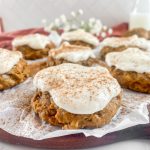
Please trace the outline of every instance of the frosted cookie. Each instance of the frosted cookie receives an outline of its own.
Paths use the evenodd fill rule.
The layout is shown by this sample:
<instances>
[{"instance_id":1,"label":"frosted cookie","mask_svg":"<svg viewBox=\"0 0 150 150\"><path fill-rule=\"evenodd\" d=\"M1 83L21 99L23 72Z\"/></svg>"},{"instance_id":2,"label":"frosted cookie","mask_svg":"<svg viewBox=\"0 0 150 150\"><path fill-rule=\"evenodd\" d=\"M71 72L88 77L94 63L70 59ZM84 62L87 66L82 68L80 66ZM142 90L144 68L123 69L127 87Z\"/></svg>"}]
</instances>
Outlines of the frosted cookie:
<instances>
[{"instance_id":1,"label":"frosted cookie","mask_svg":"<svg viewBox=\"0 0 150 150\"><path fill-rule=\"evenodd\" d=\"M96 58L92 49L88 47L76 45L72 45L66 42L64 42L59 48L51 50L49 53L48 60L48 66L54 66L64 63L74 63L86 66L91 66L99 64L103 64L97 59Z\"/></svg>"},{"instance_id":2,"label":"frosted cookie","mask_svg":"<svg viewBox=\"0 0 150 150\"><path fill-rule=\"evenodd\" d=\"M146 38L144 39L150 40L150 31L148 31L142 28L136 28L131 30L130 30L124 33L123 36L123 37L127 37L131 36L136 35L139 37Z\"/></svg>"},{"instance_id":3,"label":"frosted cookie","mask_svg":"<svg viewBox=\"0 0 150 150\"><path fill-rule=\"evenodd\" d=\"M136 35L128 37L114 37L106 38L102 43L101 41L100 55L102 60L105 60L105 57L108 53L113 52L117 52L122 51L128 48L132 47L136 47L146 51L150 51L150 41L143 38L140 38Z\"/></svg>"},{"instance_id":4,"label":"frosted cookie","mask_svg":"<svg viewBox=\"0 0 150 150\"><path fill-rule=\"evenodd\" d=\"M135 48L129 48L121 52L112 52L106 55L106 57L105 61L108 66L112 68L110 70L112 74L115 78L116 78L121 85L121 86L135 91L147 93L150 93L150 52L139 50L141 49Z\"/></svg>"},{"instance_id":5,"label":"frosted cookie","mask_svg":"<svg viewBox=\"0 0 150 150\"><path fill-rule=\"evenodd\" d=\"M15 38L12 42L13 48L15 50L22 52L23 55L25 59L27 59L32 60L41 58L46 57L47 57L48 53L49 50L55 47L55 45L51 42L50 41L48 37L48 36L37 34L30 34L32 35L28 35Z\"/></svg>"},{"instance_id":6,"label":"frosted cookie","mask_svg":"<svg viewBox=\"0 0 150 150\"><path fill-rule=\"evenodd\" d=\"M79 29L77 30L63 33L61 37L63 41L66 41L70 43L71 44L76 45L87 46L93 48L97 47L99 44L99 40L93 35L89 33L84 31L85 30Z\"/></svg>"},{"instance_id":7,"label":"frosted cookie","mask_svg":"<svg viewBox=\"0 0 150 150\"><path fill-rule=\"evenodd\" d=\"M21 53L17 51L12 51L5 49L0 49L0 90L4 90L12 87L16 85L17 85L25 80L26 80L29 75L29 70L28 66L26 62L23 58Z\"/></svg>"},{"instance_id":8,"label":"frosted cookie","mask_svg":"<svg viewBox=\"0 0 150 150\"><path fill-rule=\"evenodd\" d=\"M63 129L68 129L91 128L97 128L105 125L109 123L113 117L117 112L121 104L121 89L116 79L112 77L106 68L98 66L96 67L87 67L76 64L71 64L62 64L54 67L50 67L40 71L35 76L33 81L34 85L37 89L35 94L32 99L32 107L36 114L44 121L52 125L59 126L63 127Z\"/></svg>"}]
</instances>

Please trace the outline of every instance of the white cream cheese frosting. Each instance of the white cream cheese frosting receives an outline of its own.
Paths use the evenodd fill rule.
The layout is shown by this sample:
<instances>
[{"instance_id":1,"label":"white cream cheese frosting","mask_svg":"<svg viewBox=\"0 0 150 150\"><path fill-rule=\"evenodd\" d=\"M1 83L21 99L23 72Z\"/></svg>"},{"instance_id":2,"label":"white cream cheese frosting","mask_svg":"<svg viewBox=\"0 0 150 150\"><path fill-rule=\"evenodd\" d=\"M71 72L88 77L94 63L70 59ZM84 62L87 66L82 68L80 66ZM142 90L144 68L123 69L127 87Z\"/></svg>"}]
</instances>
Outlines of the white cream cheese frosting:
<instances>
[{"instance_id":1,"label":"white cream cheese frosting","mask_svg":"<svg viewBox=\"0 0 150 150\"><path fill-rule=\"evenodd\" d=\"M13 67L13 66L17 64L22 57L22 54L20 52L16 51L12 51L5 49L0 48L0 74L3 74L9 72Z\"/></svg>"},{"instance_id":2,"label":"white cream cheese frosting","mask_svg":"<svg viewBox=\"0 0 150 150\"><path fill-rule=\"evenodd\" d=\"M96 58L92 49L88 47L73 45L70 44L66 42L62 44L61 47L57 48L59 49L54 49L49 52L49 56L53 57L55 59L63 59L68 61L71 62L75 63L80 61L84 61L90 58Z\"/></svg>"},{"instance_id":3,"label":"white cream cheese frosting","mask_svg":"<svg viewBox=\"0 0 150 150\"><path fill-rule=\"evenodd\" d=\"M50 38L49 40L48 36L43 35L39 34L32 34L28 35L15 38L12 42L13 47L24 46L22 45L27 45L32 48L36 50L37 49L43 49L47 46L46 45L50 43Z\"/></svg>"},{"instance_id":4,"label":"white cream cheese frosting","mask_svg":"<svg viewBox=\"0 0 150 150\"><path fill-rule=\"evenodd\" d=\"M135 46L145 50L150 51L150 41L143 38L138 37L137 35L134 35L130 37L114 37L106 38L103 42L102 41L100 45L101 49L107 46L109 46L115 48L122 46Z\"/></svg>"},{"instance_id":5,"label":"white cream cheese frosting","mask_svg":"<svg viewBox=\"0 0 150 150\"><path fill-rule=\"evenodd\" d=\"M40 90L44 92L44 91L48 91L52 97L55 104L59 107L67 111L68 112L75 114L92 114L98 111L103 110L112 99L113 98L119 95L121 91L120 85L118 84L117 80L112 77L106 68L98 66L96 67L85 67L80 65L67 63L66 64L62 64L54 67L50 67L42 70L35 75L33 82L35 87Z\"/></svg>"},{"instance_id":6,"label":"white cream cheese frosting","mask_svg":"<svg viewBox=\"0 0 150 150\"><path fill-rule=\"evenodd\" d=\"M143 51L137 48L129 48L121 52L113 52L109 53L106 55L106 59L105 60L108 66L114 66L118 69L125 71L134 71L138 73L142 73L147 72L145 73L150 73L150 52L146 51Z\"/></svg>"},{"instance_id":7,"label":"white cream cheese frosting","mask_svg":"<svg viewBox=\"0 0 150 150\"><path fill-rule=\"evenodd\" d=\"M62 37L62 40L69 41L82 41L86 43L88 43L92 45L97 46L99 45L99 41L96 37L89 33L84 31L85 30L79 29L77 30L63 33L61 37Z\"/></svg>"}]
</instances>

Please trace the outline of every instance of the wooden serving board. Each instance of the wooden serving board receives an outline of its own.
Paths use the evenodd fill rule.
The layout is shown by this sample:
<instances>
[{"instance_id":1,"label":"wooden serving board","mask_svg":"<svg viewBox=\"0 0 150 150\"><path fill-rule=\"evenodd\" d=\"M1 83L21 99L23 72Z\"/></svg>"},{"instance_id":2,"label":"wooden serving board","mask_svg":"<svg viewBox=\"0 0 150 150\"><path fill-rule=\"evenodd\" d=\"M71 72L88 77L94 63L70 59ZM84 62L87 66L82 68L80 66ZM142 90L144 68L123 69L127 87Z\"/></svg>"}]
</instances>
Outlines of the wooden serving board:
<instances>
[{"instance_id":1,"label":"wooden serving board","mask_svg":"<svg viewBox=\"0 0 150 150\"><path fill-rule=\"evenodd\" d=\"M140 139L138 138L145 139L150 139L150 124L145 124L147 125L139 125L132 127L119 131L111 133L106 135L101 138L92 137L86 137L82 134L77 134L60 137L55 138L51 138L43 140L35 140L27 138L15 136L10 134L5 131L1 129L0 130L0 140L8 143L20 145L31 146L29 147L40 148L59 149L69 149L86 148L99 146L114 143L120 141L132 139ZM38 71L46 66L46 62L35 62L30 65L31 71L32 69L31 76L32 76ZM148 109L150 113L150 106L148 106Z\"/></svg>"},{"instance_id":2,"label":"wooden serving board","mask_svg":"<svg viewBox=\"0 0 150 150\"><path fill-rule=\"evenodd\" d=\"M150 124L146 124L148 125L140 125L116 132L111 133L106 135L101 138L92 137L86 137L82 134L77 134L60 137L47 139L43 140L38 140L40 141L30 139L28 138L20 137L12 135L1 129L0 130L0 140L11 144L23 145L38 148L60 149L68 149L87 148L93 147L114 143L120 141L138 138L146 139L150 139ZM43 28L36 29L30 29L18 31L10 33L6 33L0 34L0 47L5 48L11 48L11 42L15 36L23 35L32 33L39 33L48 34L43 31ZM119 36L123 34L122 33L128 29L128 24L124 23L113 28L115 36ZM33 75L36 71L38 70L34 70ZM150 111L150 106L149 108L149 113Z\"/></svg>"},{"instance_id":3,"label":"wooden serving board","mask_svg":"<svg viewBox=\"0 0 150 150\"><path fill-rule=\"evenodd\" d=\"M120 141L138 138L145 139L150 139L150 124L145 124L147 125L139 125L126 129L108 134L102 137L103 138L90 137L86 137L82 134L77 134L60 137L55 138L51 138L43 140L35 140L27 138L15 136L10 134L5 131L1 129L0 130L0 140L8 143L20 145L31 146L29 147L40 148L59 149L74 149L94 147L109 144L114 143ZM46 66L46 62L36 62L31 64L30 65L30 69L32 70L31 75L32 76L38 71ZM150 113L150 105L148 108Z\"/></svg>"},{"instance_id":4,"label":"wooden serving board","mask_svg":"<svg viewBox=\"0 0 150 150\"><path fill-rule=\"evenodd\" d=\"M93 147L100 146L113 143L120 141L132 139L150 139L150 125L139 125L141 126L137 126L123 130L116 132L108 134L101 138L91 137L86 137L82 134L77 134L60 137L47 139L38 141L22 137L18 137L10 134L0 129L0 140L11 144L23 145L32 147L37 148L41 148L60 149L71 149L84 148L88 148Z\"/></svg>"},{"instance_id":5,"label":"wooden serving board","mask_svg":"<svg viewBox=\"0 0 150 150\"><path fill-rule=\"evenodd\" d=\"M145 124L147 125L139 125L132 127L119 131L107 134L101 138L97 138L92 136L88 137L86 137L82 134L75 134L61 137L45 139L46 140L35 140L27 138L15 136L10 134L5 131L1 129L0 130L0 140L11 144L23 145L32 147L37 148L41 148L60 149L68 149L87 148L94 147L104 145L113 143L126 140L133 139L150 139L150 124ZM150 113L150 106L148 106L149 111Z\"/></svg>"}]
</instances>

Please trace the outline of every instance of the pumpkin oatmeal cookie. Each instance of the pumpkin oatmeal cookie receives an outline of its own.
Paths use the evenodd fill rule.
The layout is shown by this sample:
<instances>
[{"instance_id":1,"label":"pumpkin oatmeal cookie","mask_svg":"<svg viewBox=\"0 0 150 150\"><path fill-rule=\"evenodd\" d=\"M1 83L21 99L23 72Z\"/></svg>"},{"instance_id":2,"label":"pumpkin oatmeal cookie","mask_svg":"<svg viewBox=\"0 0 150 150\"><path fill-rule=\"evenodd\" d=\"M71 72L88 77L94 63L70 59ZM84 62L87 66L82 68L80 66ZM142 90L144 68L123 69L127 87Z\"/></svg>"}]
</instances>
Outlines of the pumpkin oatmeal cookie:
<instances>
[{"instance_id":1,"label":"pumpkin oatmeal cookie","mask_svg":"<svg viewBox=\"0 0 150 150\"><path fill-rule=\"evenodd\" d=\"M34 111L39 117L42 120L50 124L50 125L59 126L65 129L95 128L101 127L109 123L116 113L121 105L121 89L117 81L110 74L106 68L98 66L96 67L87 67L76 64L71 64L62 64L54 67L50 67L39 72L38 72L34 78L34 84L37 90L34 96L33 96L31 104Z\"/></svg>"},{"instance_id":2,"label":"pumpkin oatmeal cookie","mask_svg":"<svg viewBox=\"0 0 150 150\"><path fill-rule=\"evenodd\" d=\"M150 52L139 50L141 49L135 48L129 48L121 52L113 52L106 55L106 59L105 60L106 64L110 67L110 71L112 75L116 78L122 87L130 89L138 92L149 93L150 93Z\"/></svg>"},{"instance_id":3,"label":"pumpkin oatmeal cookie","mask_svg":"<svg viewBox=\"0 0 150 150\"><path fill-rule=\"evenodd\" d=\"M99 44L99 40L93 35L89 33L84 31L85 30L79 29L77 30L76 30L68 32L63 33L61 37L62 37L63 42L65 41L70 43L70 44L82 46L87 46L93 49L97 47Z\"/></svg>"},{"instance_id":4,"label":"pumpkin oatmeal cookie","mask_svg":"<svg viewBox=\"0 0 150 150\"><path fill-rule=\"evenodd\" d=\"M38 34L34 34L32 35L28 35L20 37L15 38L12 43L13 47L13 49L18 51L22 52L23 55L25 59L32 60L43 58L48 56L48 52L53 48L55 48L55 47L54 43L50 42L49 38L46 36Z\"/></svg>"},{"instance_id":5,"label":"pumpkin oatmeal cookie","mask_svg":"<svg viewBox=\"0 0 150 150\"><path fill-rule=\"evenodd\" d=\"M150 31L148 31L142 28L136 28L131 30L130 30L124 33L123 36L124 37L129 37L135 35L137 35L139 37L146 38L144 39L150 40Z\"/></svg>"},{"instance_id":6,"label":"pumpkin oatmeal cookie","mask_svg":"<svg viewBox=\"0 0 150 150\"><path fill-rule=\"evenodd\" d=\"M62 44L59 48L51 50L49 53L48 60L48 66L54 66L64 63L72 63L79 64L85 66L102 65L104 64L96 58L94 53L92 49L88 47L76 45L72 45L66 42Z\"/></svg>"},{"instance_id":7,"label":"pumpkin oatmeal cookie","mask_svg":"<svg viewBox=\"0 0 150 150\"><path fill-rule=\"evenodd\" d=\"M137 35L132 35L134 36L126 37L114 37L106 38L102 43L101 41L100 50L100 54L99 54L101 59L104 60L105 60L106 55L111 52L119 52L124 50L128 48L138 48L144 51L150 51L150 44L149 40L147 40L143 38L138 37Z\"/></svg>"},{"instance_id":8,"label":"pumpkin oatmeal cookie","mask_svg":"<svg viewBox=\"0 0 150 150\"><path fill-rule=\"evenodd\" d=\"M4 49L0 49L0 90L4 90L12 87L21 83L26 80L29 76L29 69L26 61L22 58L22 54L20 52L16 51L11 51Z\"/></svg>"}]
</instances>

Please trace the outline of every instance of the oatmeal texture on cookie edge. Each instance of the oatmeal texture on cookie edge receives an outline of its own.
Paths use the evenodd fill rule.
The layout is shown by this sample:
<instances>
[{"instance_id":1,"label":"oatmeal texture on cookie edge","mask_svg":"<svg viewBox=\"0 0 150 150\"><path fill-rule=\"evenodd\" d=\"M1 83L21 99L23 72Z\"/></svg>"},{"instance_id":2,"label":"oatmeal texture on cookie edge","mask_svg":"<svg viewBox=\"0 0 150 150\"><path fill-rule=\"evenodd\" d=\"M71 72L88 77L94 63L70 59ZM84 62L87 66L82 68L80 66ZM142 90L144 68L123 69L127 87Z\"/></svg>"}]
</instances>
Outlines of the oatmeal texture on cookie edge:
<instances>
[{"instance_id":1,"label":"oatmeal texture on cookie edge","mask_svg":"<svg viewBox=\"0 0 150 150\"><path fill-rule=\"evenodd\" d=\"M22 56L21 52L16 51L12 51L5 49L0 48L0 74L3 74L8 72L12 69L14 65L16 65L23 56Z\"/></svg>"},{"instance_id":2,"label":"oatmeal texture on cookie edge","mask_svg":"<svg viewBox=\"0 0 150 150\"><path fill-rule=\"evenodd\" d=\"M125 71L134 71L138 73L150 73L150 52L146 51L143 51L137 48L127 48L127 49L121 52L112 52L107 54L106 57L105 62L106 60L107 65L111 67L114 66L118 69Z\"/></svg>"},{"instance_id":3,"label":"oatmeal texture on cookie edge","mask_svg":"<svg viewBox=\"0 0 150 150\"><path fill-rule=\"evenodd\" d=\"M13 47L17 47L26 45L36 50L37 48L37 50L40 49L44 49L50 42L49 38L47 38L49 37L44 35L38 34L31 34L29 35L21 36L14 39L12 42Z\"/></svg>"},{"instance_id":4,"label":"oatmeal texture on cookie edge","mask_svg":"<svg viewBox=\"0 0 150 150\"><path fill-rule=\"evenodd\" d=\"M84 31L85 30L79 29L77 30L63 33L61 37L62 37L63 40L68 41L82 41L90 44L94 46L98 46L99 45L99 41L96 37L89 33Z\"/></svg>"},{"instance_id":5,"label":"oatmeal texture on cookie edge","mask_svg":"<svg viewBox=\"0 0 150 150\"><path fill-rule=\"evenodd\" d=\"M76 114L91 114L101 110L111 101L111 99L119 95L121 91L120 85L118 84L117 80L112 77L106 68L98 66L96 67L85 67L80 65L65 63L67 64L62 64L54 67L50 67L43 70L37 73L35 77L33 82L35 87L39 90L43 92L48 91L50 95L51 95L54 102L58 107L62 108L67 111Z\"/></svg>"},{"instance_id":6,"label":"oatmeal texture on cookie edge","mask_svg":"<svg viewBox=\"0 0 150 150\"><path fill-rule=\"evenodd\" d=\"M49 56L55 59L63 59L68 61L73 62L75 63L80 61L84 61L90 58L96 58L92 49L88 47L75 45L72 45L67 42L64 42L59 48L51 50L50 52L49 50Z\"/></svg>"},{"instance_id":7,"label":"oatmeal texture on cookie edge","mask_svg":"<svg viewBox=\"0 0 150 150\"><path fill-rule=\"evenodd\" d=\"M150 44L149 40L144 39L146 38L141 38L136 35L132 35L134 36L126 37L111 37L107 38L103 41L100 44L100 49L104 49L103 48L108 46L109 47L116 48L122 46L127 46L125 47L131 46L132 48L132 46L136 47L135 46L147 51L150 51Z\"/></svg>"}]
</instances>

